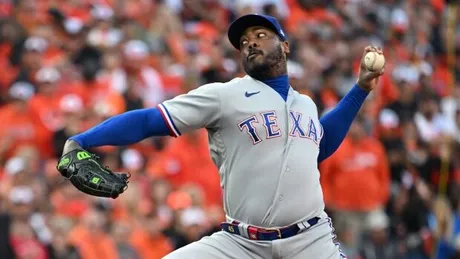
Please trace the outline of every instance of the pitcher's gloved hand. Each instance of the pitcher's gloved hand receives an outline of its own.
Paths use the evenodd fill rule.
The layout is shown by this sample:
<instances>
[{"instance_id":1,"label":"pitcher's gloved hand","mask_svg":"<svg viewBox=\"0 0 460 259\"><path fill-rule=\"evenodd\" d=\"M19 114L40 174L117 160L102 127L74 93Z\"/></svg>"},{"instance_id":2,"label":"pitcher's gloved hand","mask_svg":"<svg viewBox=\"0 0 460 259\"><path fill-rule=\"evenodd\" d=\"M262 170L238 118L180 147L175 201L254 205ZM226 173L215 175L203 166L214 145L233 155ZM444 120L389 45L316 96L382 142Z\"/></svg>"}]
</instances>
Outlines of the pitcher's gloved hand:
<instances>
[{"instance_id":1,"label":"pitcher's gloved hand","mask_svg":"<svg viewBox=\"0 0 460 259\"><path fill-rule=\"evenodd\" d=\"M97 156L81 148L76 148L64 154L58 161L57 169L64 177L68 178L77 189L87 194L100 197L110 197L114 199L116 198L127 189L130 176L129 174L117 174L100 164Z\"/></svg>"}]
</instances>

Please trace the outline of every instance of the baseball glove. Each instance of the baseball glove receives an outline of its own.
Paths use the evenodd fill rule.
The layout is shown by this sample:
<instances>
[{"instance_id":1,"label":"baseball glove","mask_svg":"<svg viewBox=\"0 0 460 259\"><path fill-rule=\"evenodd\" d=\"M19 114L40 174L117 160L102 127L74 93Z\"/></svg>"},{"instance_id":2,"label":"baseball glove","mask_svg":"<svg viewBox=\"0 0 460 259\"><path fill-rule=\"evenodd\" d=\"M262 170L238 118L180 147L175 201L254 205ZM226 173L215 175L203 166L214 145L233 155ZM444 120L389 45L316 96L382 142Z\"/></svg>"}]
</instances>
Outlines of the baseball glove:
<instances>
[{"instance_id":1,"label":"baseball glove","mask_svg":"<svg viewBox=\"0 0 460 259\"><path fill-rule=\"evenodd\" d=\"M87 194L95 196L116 198L127 189L130 176L129 174L116 174L114 173L106 167L102 166L98 161L99 158L94 154L82 149L75 149L61 156L58 162L57 169L64 177L68 178L77 189Z\"/></svg>"}]
</instances>

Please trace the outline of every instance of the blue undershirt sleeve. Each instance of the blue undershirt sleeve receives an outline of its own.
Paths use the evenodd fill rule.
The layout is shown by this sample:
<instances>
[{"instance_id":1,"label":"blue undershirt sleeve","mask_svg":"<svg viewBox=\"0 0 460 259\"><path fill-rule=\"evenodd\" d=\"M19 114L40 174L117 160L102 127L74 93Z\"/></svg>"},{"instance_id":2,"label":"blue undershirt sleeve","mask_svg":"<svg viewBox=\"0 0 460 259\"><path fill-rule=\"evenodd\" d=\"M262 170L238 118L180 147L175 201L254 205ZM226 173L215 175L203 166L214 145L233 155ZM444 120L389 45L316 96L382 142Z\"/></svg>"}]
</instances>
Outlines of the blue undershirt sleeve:
<instances>
[{"instance_id":1,"label":"blue undershirt sleeve","mask_svg":"<svg viewBox=\"0 0 460 259\"><path fill-rule=\"evenodd\" d=\"M356 83L351 90L347 93L332 111L329 112L320 119L320 122L323 128L323 135L320 144L320 150L318 158L318 164L334 153L340 145L345 137L355 117L369 93L361 88Z\"/></svg>"},{"instance_id":2,"label":"blue undershirt sleeve","mask_svg":"<svg viewBox=\"0 0 460 259\"><path fill-rule=\"evenodd\" d=\"M110 118L88 130L80 134L73 136L70 138L78 143L84 148L97 147L107 145L119 146L133 144L151 136L166 136L171 134L170 130L167 126L160 112L157 108L144 108L146 109L133 110Z\"/></svg>"}]
</instances>

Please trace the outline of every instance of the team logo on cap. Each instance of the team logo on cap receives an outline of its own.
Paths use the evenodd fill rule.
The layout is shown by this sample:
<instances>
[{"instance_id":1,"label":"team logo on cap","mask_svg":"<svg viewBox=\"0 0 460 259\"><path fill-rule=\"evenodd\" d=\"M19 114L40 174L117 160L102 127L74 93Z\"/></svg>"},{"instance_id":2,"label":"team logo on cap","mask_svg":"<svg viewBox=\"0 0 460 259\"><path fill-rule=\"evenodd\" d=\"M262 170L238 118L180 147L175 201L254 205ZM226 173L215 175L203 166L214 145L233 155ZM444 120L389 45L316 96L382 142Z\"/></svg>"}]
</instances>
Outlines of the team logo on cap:
<instances>
[{"instance_id":1,"label":"team logo on cap","mask_svg":"<svg viewBox=\"0 0 460 259\"><path fill-rule=\"evenodd\" d=\"M280 29L280 33L284 38L285 35L282 29Z\"/></svg>"}]
</instances>

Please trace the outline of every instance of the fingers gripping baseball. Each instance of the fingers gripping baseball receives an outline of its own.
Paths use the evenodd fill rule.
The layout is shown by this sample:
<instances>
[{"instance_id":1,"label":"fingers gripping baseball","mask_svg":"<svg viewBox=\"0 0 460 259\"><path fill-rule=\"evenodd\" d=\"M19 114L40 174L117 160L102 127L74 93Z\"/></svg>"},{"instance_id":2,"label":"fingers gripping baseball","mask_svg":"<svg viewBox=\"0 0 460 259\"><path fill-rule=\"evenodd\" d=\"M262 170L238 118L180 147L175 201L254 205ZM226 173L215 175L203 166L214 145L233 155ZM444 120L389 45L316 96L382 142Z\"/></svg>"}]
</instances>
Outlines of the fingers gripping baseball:
<instances>
[{"instance_id":1,"label":"fingers gripping baseball","mask_svg":"<svg viewBox=\"0 0 460 259\"><path fill-rule=\"evenodd\" d=\"M377 85L379 77L384 74L385 66L386 62L383 54L383 50L379 47L369 46L364 49L361 60L359 75L358 81L357 82L360 87L368 91L374 90Z\"/></svg>"}]
</instances>

